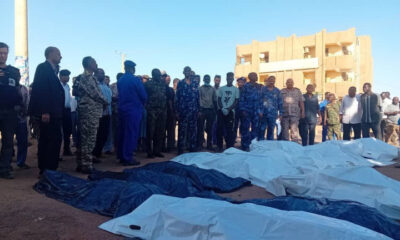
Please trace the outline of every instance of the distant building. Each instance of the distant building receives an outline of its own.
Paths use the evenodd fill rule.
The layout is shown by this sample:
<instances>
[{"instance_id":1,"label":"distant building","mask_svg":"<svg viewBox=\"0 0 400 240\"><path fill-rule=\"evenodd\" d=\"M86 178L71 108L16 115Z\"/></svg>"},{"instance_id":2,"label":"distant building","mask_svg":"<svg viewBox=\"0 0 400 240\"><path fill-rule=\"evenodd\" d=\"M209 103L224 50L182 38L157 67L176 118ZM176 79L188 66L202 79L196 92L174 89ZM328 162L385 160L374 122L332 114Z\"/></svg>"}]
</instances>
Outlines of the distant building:
<instances>
[{"instance_id":1,"label":"distant building","mask_svg":"<svg viewBox=\"0 0 400 240\"><path fill-rule=\"evenodd\" d=\"M280 88L284 87L287 78L293 78L296 87L300 88L304 92L307 84L315 84L316 88L316 92L322 96L325 91L336 93L339 97L346 95L350 86L356 86L359 93L362 91L362 85L366 82L372 83L373 79L373 62L371 52L371 40L369 36L356 36L355 31L355 27L345 31L327 33L325 29L313 35L298 37L295 35L285 38L278 36L275 41L265 42L261 42L253 40L251 44L236 46L236 54L235 77L246 76L251 72L255 72L259 75L259 80L262 84L265 78L272 75L276 77L276 86Z\"/></svg>"}]
</instances>

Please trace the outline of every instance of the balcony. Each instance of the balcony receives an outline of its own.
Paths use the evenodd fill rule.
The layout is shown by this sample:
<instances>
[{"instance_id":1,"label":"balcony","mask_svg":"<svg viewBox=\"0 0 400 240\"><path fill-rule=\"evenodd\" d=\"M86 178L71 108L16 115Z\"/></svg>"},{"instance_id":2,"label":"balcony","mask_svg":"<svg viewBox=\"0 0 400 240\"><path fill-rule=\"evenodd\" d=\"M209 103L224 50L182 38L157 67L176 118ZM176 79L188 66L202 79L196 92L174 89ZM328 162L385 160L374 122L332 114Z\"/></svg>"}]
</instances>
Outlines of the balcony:
<instances>
[{"instance_id":1,"label":"balcony","mask_svg":"<svg viewBox=\"0 0 400 240\"><path fill-rule=\"evenodd\" d=\"M326 57L326 64L325 66L326 70L330 70L338 72L346 71L354 68L354 60L352 55L345 55L341 56L332 56Z\"/></svg>"}]
</instances>

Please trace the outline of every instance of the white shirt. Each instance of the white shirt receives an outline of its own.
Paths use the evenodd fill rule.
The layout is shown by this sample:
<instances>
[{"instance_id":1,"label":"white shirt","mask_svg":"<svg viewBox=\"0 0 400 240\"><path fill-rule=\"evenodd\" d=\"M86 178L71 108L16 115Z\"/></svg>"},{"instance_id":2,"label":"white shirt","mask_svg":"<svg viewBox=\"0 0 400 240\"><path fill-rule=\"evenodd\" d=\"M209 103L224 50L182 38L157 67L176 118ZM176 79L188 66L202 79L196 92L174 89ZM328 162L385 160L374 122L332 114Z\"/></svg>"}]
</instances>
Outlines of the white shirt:
<instances>
[{"instance_id":1,"label":"white shirt","mask_svg":"<svg viewBox=\"0 0 400 240\"><path fill-rule=\"evenodd\" d=\"M347 95L343 98L342 103L340 109L340 114L343 115L342 122L345 124L356 124L361 123L362 113L363 113L361 105L360 96L361 95L357 95L353 98L352 98L348 95Z\"/></svg>"},{"instance_id":2,"label":"white shirt","mask_svg":"<svg viewBox=\"0 0 400 240\"><path fill-rule=\"evenodd\" d=\"M386 112L386 108L391 105L392 105L392 101L388 98L384 98L386 99L382 100L382 113L385 113ZM384 119L385 119L388 117L384 114L382 114Z\"/></svg>"},{"instance_id":3,"label":"white shirt","mask_svg":"<svg viewBox=\"0 0 400 240\"><path fill-rule=\"evenodd\" d=\"M71 108L71 112L75 112L77 108L77 102L75 98L76 97L71 97L70 102Z\"/></svg>"},{"instance_id":4,"label":"white shirt","mask_svg":"<svg viewBox=\"0 0 400 240\"><path fill-rule=\"evenodd\" d=\"M71 108L71 103L70 101L71 97L70 92L70 88L68 84L61 83L64 89L65 95L65 108Z\"/></svg>"},{"instance_id":5,"label":"white shirt","mask_svg":"<svg viewBox=\"0 0 400 240\"><path fill-rule=\"evenodd\" d=\"M392 113L398 111L400 111L399 105L394 105L393 103L389 105L385 108L384 114L385 113ZM384 115L387 117L388 121L390 121L392 123L397 124L400 117L400 114L395 115L390 116Z\"/></svg>"}]
</instances>

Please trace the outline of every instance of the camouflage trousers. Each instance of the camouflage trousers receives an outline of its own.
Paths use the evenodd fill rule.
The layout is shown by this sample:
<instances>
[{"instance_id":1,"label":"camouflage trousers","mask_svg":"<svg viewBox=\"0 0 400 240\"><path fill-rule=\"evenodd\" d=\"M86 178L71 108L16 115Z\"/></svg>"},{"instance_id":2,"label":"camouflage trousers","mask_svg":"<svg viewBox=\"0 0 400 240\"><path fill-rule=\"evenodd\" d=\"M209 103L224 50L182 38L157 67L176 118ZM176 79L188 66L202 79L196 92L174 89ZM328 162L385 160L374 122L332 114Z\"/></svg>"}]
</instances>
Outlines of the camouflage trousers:
<instances>
[{"instance_id":1,"label":"camouflage trousers","mask_svg":"<svg viewBox=\"0 0 400 240\"><path fill-rule=\"evenodd\" d=\"M287 117L283 117L281 122L282 130L282 140L290 141L289 140L289 131L290 133L290 140L294 142L300 143L299 131L298 127L299 123L299 119L298 117L290 116L285 116Z\"/></svg>"},{"instance_id":2,"label":"camouflage trousers","mask_svg":"<svg viewBox=\"0 0 400 240\"><path fill-rule=\"evenodd\" d=\"M333 137L335 134L336 140L342 140L341 129L341 124L334 124L332 125L328 125L328 129L327 136L329 140L333 140Z\"/></svg>"},{"instance_id":3,"label":"camouflage trousers","mask_svg":"<svg viewBox=\"0 0 400 240\"><path fill-rule=\"evenodd\" d=\"M399 138L400 130L400 126L395 124L389 123L387 123L384 130L385 138L385 142L386 142L395 146L398 146L399 144Z\"/></svg>"},{"instance_id":4,"label":"camouflage trousers","mask_svg":"<svg viewBox=\"0 0 400 240\"><path fill-rule=\"evenodd\" d=\"M86 112L82 111L79 114L79 126L81 143L80 144L80 157L77 158L77 166L83 166L92 167L92 152L95 146L98 127L99 125L99 118L92 116L96 114L93 114L88 111Z\"/></svg>"}]
</instances>

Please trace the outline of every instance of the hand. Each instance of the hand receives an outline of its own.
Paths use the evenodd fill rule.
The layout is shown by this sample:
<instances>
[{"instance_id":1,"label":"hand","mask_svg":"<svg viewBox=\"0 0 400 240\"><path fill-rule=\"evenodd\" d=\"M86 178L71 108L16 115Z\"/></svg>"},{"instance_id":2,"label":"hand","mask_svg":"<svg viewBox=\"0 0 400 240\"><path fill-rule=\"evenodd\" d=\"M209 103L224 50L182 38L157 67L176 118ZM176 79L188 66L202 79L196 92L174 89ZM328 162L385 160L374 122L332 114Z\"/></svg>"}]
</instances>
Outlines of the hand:
<instances>
[{"instance_id":1,"label":"hand","mask_svg":"<svg viewBox=\"0 0 400 240\"><path fill-rule=\"evenodd\" d=\"M282 116L280 115L279 114L278 118L281 123L282 121Z\"/></svg>"},{"instance_id":2,"label":"hand","mask_svg":"<svg viewBox=\"0 0 400 240\"><path fill-rule=\"evenodd\" d=\"M263 113L261 111L259 114L260 119L261 118L263 117Z\"/></svg>"},{"instance_id":3,"label":"hand","mask_svg":"<svg viewBox=\"0 0 400 240\"><path fill-rule=\"evenodd\" d=\"M50 115L48 114L42 114L42 115L41 119L43 123L49 123L50 119Z\"/></svg>"},{"instance_id":4,"label":"hand","mask_svg":"<svg viewBox=\"0 0 400 240\"><path fill-rule=\"evenodd\" d=\"M303 111L301 114L301 118L305 118L305 113Z\"/></svg>"}]
</instances>

